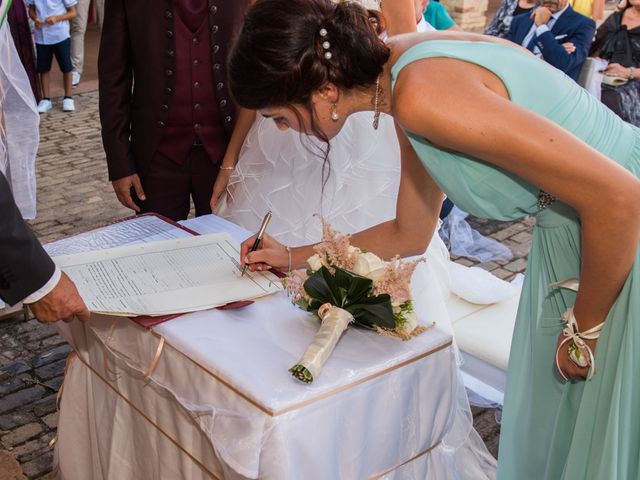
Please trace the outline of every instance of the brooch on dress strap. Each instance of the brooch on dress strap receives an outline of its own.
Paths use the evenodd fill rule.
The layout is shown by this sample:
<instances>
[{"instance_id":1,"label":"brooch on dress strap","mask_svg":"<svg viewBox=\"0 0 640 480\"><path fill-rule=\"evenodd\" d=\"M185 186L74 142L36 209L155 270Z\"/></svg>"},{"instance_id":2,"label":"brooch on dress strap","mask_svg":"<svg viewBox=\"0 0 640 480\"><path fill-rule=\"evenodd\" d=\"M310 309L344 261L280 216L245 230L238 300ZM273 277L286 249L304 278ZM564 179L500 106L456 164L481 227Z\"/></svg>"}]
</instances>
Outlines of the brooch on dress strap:
<instances>
[{"instance_id":1,"label":"brooch on dress strap","mask_svg":"<svg viewBox=\"0 0 640 480\"><path fill-rule=\"evenodd\" d=\"M548 207L556 201L556 197L549 193L544 191L545 190L539 190L538 196L538 200L537 205L540 210L542 210Z\"/></svg>"}]
</instances>

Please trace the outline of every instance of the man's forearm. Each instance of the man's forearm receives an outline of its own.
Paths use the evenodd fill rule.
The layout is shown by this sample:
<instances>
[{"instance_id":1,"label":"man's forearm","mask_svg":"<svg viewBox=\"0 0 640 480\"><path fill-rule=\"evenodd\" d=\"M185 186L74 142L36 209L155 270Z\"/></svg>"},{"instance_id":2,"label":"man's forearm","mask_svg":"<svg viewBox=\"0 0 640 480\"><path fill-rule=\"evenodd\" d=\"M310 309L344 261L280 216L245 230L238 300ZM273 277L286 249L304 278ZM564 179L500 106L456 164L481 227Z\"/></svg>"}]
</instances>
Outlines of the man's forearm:
<instances>
[{"instance_id":1,"label":"man's forearm","mask_svg":"<svg viewBox=\"0 0 640 480\"><path fill-rule=\"evenodd\" d=\"M55 265L24 221L16 205L6 178L0 172L0 236L0 298L11 305L16 304L45 285L51 278L55 271Z\"/></svg>"}]
</instances>

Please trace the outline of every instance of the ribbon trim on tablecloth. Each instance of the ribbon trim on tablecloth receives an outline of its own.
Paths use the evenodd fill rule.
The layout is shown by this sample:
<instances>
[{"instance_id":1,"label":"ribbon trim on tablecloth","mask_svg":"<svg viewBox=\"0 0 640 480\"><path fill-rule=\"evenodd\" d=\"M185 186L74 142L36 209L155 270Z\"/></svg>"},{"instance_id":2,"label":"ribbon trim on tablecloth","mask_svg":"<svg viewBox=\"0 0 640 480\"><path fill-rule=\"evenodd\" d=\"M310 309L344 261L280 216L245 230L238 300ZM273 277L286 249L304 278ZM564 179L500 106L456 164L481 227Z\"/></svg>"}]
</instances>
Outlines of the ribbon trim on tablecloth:
<instances>
[{"instance_id":1,"label":"ribbon trim on tablecloth","mask_svg":"<svg viewBox=\"0 0 640 480\"><path fill-rule=\"evenodd\" d=\"M441 445L441 441L439 441L427 449L402 463L399 464L385 471L370 478L369 480L377 480L399 468L400 468L409 463L419 458L428 454L436 448Z\"/></svg>"},{"instance_id":2,"label":"ribbon trim on tablecloth","mask_svg":"<svg viewBox=\"0 0 640 480\"><path fill-rule=\"evenodd\" d=\"M152 420L132 401L126 397L106 379L92 367L76 352L71 352L68 357L65 369L65 373L75 357L119 397L151 425L163 435L191 460L215 480L221 480L201 462L160 426ZM370 480L377 480L399 468L423 456L427 455L440 445L442 441L439 441L424 451L401 463L385 471L370 478ZM451 341L447 344L439 347L420 356L422 358L436 352L444 349L451 345ZM63 390L63 383L58 394L58 403L59 405ZM370 378L365 378L353 384L361 383ZM410 363L418 359L411 359L402 364ZM50 445L51 447L57 439L57 435L52 441ZM386 372L378 372L375 376L379 376ZM158 353L163 350L159 347ZM395 366L398 368L404 365ZM344 388L338 390L342 391Z\"/></svg>"},{"instance_id":3,"label":"ribbon trim on tablecloth","mask_svg":"<svg viewBox=\"0 0 640 480\"><path fill-rule=\"evenodd\" d=\"M164 347L165 341L164 337L160 336L160 340L154 356L147 370L144 375L145 381L149 381L157 365Z\"/></svg>"},{"instance_id":4,"label":"ribbon trim on tablecloth","mask_svg":"<svg viewBox=\"0 0 640 480\"><path fill-rule=\"evenodd\" d=\"M213 480L222 480L210 470L192 454L188 451L175 439L161 427L152 420L132 401L125 396L99 373L86 361L76 352L75 357L84 365L118 396L123 400L150 424L154 427L199 467L209 475Z\"/></svg>"},{"instance_id":5,"label":"ribbon trim on tablecloth","mask_svg":"<svg viewBox=\"0 0 640 480\"><path fill-rule=\"evenodd\" d=\"M207 368L188 356L165 339L164 343L205 372L228 388L236 394L263 412L272 417L277 417L295 410L300 409L359 385L415 362L447 348L451 347L453 341L451 340L433 349L416 356L408 359L400 363L371 374L353 382L339 387L310 399L303 401L280 410L274 410L264 405L244 392L227 380ZM165 338L153 331L151 333L159 338Z\"/></svg>"}]
</instances>

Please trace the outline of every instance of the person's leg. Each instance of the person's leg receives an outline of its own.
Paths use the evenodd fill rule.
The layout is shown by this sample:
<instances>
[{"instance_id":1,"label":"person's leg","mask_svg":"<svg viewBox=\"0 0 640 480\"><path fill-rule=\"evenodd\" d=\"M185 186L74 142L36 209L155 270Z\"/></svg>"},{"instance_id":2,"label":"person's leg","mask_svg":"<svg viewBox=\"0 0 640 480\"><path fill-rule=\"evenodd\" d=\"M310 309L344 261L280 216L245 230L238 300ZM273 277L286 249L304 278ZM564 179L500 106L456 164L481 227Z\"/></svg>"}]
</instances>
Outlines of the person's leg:
<instances>
[{"instance_id":1,"label":"person's leg","mask_svg":"<svg viewBox=\"0 0 640 480\"><path fill-rule=\"evenodd\" d=\"M71 39L67 37L67 39L53 46L56 59L63 74L65 97L63 101L63 111L73 111L75 108L71 97L72 93L72 73L73 67L71 57Z\"/></svg>"},{"instance_id":2,"label":"person's leg","mask_svg":"<svg viewBox=\"0 0 640 480\"><path fill-rule=\"evenodd\" d=\"M189 184L190 180L187 168L188 161L180 165L156 152L146 173L141 178L142 185L147 200L141 201L132 190L132 200L141 207L141 213L147 213L154 212L176 221L186 219L190 210L189 191Z\"/></svg>"},{"instance_id":3,"label":"person's leg","mask_svg":"<svg viewBox=\"0 0 640 480\"><path fill-rule=\"evenodd\" d=\"M70 22L71 48L71 59L74 71L79 75L81 75L83 71L84 49L85 34L87 25L90 0L78 0L76 7L77 15Z\"/></svg>"},{"instance_id":4,"label":"person's leg","mask_svg":"<svg viewBox=\"0 0 640 480\"><path fill-rule=\"evenodd\" d=\"M65 97L70 98L71 98L72 94L72 73L70 70L69 72L65 72L63 73L64 93Z\"/></svg>"},{"instance_id":5,"label":"person's leg","mask_svg":"<svg viewBox=\"0 0 640 480\"><path fill-rule=\"evenodd\" d=\"M50 100L49 77L51 66L53 53L50 45L36 44L37 67L37 71L40 76L42 87L43 99L47 99Z\"/></svg>"},{"instance_id":6,"label":"person's leg","mask_svg":"<svg viewBox=\"0 0 640 480\"><path fill-rule=\"evenodd\" d=\"M51 72L47 71L46 72L42 72L41 71L40 76L42 87L43 95L43 99L46 99L50 100L50 90L49 85L50 87L50 73Z\"/></svg>"},{"instance_id":7,"label":"person's leg","mask_svg":"<svg viewBox=\"0 0 640 480\"><path fill-rule=\"evenodd\" d=\"M212 213L210 203L213 187L218 174L220 165L224 151L222 151L219 158L211 159L203 146L194 146L191 150L187 161L189 165L191 180L191 194L195 209L195 215L199 216Z\"/></svg>"}]
</instances>

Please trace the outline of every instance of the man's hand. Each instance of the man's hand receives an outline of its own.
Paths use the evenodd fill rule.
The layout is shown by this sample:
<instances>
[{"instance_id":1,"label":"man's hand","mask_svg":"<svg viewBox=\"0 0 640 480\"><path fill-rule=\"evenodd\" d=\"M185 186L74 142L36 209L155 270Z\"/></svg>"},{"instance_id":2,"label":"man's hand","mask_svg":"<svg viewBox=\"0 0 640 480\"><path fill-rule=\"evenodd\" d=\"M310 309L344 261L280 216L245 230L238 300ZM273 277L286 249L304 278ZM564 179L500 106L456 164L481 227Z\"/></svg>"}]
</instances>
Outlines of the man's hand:
<instances>
[{"instance_id":1,"label":"man's hand","mask_svg":"<svg viewBox=\"0 0 640 480\"><path fill-rule=\"evenodd\" d=\"M136 212L140 212L140 208L133 200L131 194L131 189L133 188L138 198L144 201L146 197L143 190L139 176L135 174L112 181L112 185L118 199L122 205L135 211Z\"/></svg>"},{"instance_id":2,"label":"man's hand","mask_svg":"<svg viewBox=\"0 0 640 480\"><path fill-rule=\"evenodd\" d=\"M214 215L218 210L218 202L222 194L226 191L229 181L230 177L234 170L222 170L222 168L219 172L213 187L213 191L210 202L210 206Z\"/></svg>"},{"instance_id":3,"label":"man's hand","mask_svg":"<svg viewBox=\"0 0 640 480\"><path fill-rule=\"evenodd\" d=\"M567 43L563 43L562 46L568 54L573 54L576 50L576 48L574 44L570 42L565 42Z\"/></svg>"},{"instance_id":4,"label":"man's hand","mask_svg":"<svg viewBox=\"0 0 640 480\"><path fill-rule=\"evenodd\" d=\"M532 17L537 28L538 27L548 23L552 16L552 12L547 8L541 6L532 12Z\"/></svg>"},{"instance_id":5,"label":"man's hand","mask_svg":"<svg viewBox=\"0 0 640 480\"><path fill-rule=\"evenodd\" d=\"M35 27L39 29L44 25L44 22L40 19L37 17L33 19Z\"/></svg>"},{"instance_id":6,"label":"man's hand","mask_svg":"<svg viewBox=\"0 0 640 480\"><path fill-rule=\"evenodd\" d=\"M45 19L45 23L49 25L53 25L57 23L59 21L57 16L50 16Z\"/></svg>"},{"instance_id":7,"label":"man's hand","mask_svg":"<svg viewBox=\"0 0 640 480\"><path fill-rule=\"evenodd\" d=\"M54 322L61 320L68 322L77 317L83 321L89 320L89 312L84 302L80 296L74 284L65 273L62 273L59 281L52 291L38 301L28 305L31 310L37 319L42 322Z\"/></svg>"}]
</instances>

